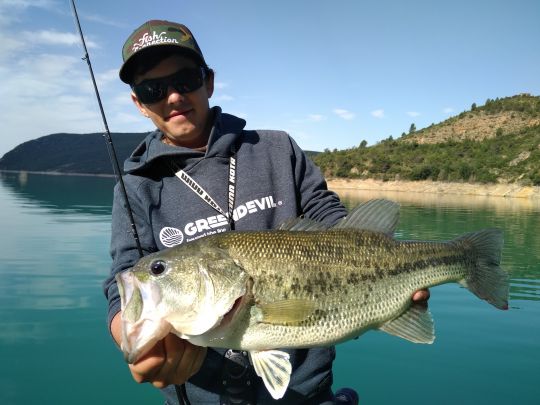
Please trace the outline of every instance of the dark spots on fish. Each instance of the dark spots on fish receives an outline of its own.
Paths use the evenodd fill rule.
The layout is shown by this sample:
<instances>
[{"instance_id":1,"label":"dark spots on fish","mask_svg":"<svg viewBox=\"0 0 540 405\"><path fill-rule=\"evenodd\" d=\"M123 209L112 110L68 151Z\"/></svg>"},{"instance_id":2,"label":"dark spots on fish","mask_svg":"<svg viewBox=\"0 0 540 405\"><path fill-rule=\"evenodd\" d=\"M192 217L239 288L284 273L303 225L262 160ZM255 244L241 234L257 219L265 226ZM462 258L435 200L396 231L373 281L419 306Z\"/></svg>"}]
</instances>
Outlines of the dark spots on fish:
<instances>
[{"instance_id":1,"label":"dark spots on fish","mask_svg":"<svg viewBox=\"0 0 540 405\"><path fill-rule=\"evenodd\" d=\"M435 257L422 259L411 262L405 262L395 265L392 269L388 271L388 275L406 274L422 269L431 267L442 266L447 266L455 264L459 262L463 261L463 257L459 255L447 255L449 256Z\"/></svg>"},{"instance_id":2,"label":"dark spots on fish","mask_svg":"<svg viewBox=\"0 0 540 405\"><path fill-rule=\"evenodd\" d=\"M357 272L352 272L348 275L347 279L347 283L354 285L357 285L360 281L360 279ZM362 275L362 279L364 276L365 275Z\"/></svg>"},{"instance_id":3,"label":"dark spots on fish","mask_svg":"<svg viewBox=\"0 0 540 405\"><path fill-rule=\"evenodd\" d=\"M373 282L377 281L377 277L373 274L362 274L361 279L362 282Z\"/></svg>"},{"instance_id":4,"label":"dark spots on fish","mask_svg":"<svg viewBox=\"0 0 540 405\"><path fill-rule=\"evenodd\" d=\"M327 311L321 309L317 309L313 312L312 317L314 317L316 319L320 319L325 317L327 315Z\"/></svg>"},{"instance_id":5,"label":"dark spots on fish","mask_svg":"<svg viewBox=\"0 0 540 405\"><path fill-rule=\"evenodd\" d=\"M385 272L379 265L375 265L374 271L375 273L375 277L379 279L381 279L385 277Z\"/></svg>"}]
</instances>

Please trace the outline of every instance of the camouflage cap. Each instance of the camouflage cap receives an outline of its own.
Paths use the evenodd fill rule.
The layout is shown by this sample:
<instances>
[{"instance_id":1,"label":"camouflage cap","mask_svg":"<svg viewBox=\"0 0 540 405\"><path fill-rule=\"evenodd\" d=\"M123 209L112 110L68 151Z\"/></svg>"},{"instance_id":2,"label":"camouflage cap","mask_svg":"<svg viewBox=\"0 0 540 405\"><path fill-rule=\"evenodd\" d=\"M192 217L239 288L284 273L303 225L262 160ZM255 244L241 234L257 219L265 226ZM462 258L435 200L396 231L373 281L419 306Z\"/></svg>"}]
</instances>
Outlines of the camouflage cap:
<instances>
[{"instance_id":1,"label":"camouflage cap","mask_svg":"<svg viewBox=\"0 0 540 405\"><path fill-rule=\"evenodd\" d=\"M204 66L206 65L203 55L194 37L189 29L184 25L172 22L161 20L151 20L144 23L131 34L126 41L122 50L123 63L119 73L120 79L124 82L129 84L134 66L134 56L139 54L144 50L158 46L178 47L179 50L185 51L193 56Z\"/></svg>"}]
</instances>

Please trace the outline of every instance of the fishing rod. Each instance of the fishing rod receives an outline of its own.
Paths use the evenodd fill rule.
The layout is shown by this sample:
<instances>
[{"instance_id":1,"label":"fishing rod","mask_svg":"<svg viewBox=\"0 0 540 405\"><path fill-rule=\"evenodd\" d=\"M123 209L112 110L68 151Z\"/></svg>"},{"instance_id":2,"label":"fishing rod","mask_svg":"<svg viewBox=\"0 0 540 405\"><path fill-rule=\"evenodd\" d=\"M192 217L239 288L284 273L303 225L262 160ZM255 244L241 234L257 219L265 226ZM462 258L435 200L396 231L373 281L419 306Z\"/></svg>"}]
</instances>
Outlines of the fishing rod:
<instances>
[{"instance_id":1,"label":"fishing rod","mask_svg":"<svg viewBox=\"0 0 540 405\"><path fill-rule=\"evenodd\" d=\"M88 66L93 85L101 114L105 130L103 135L105 139L110 160L114 170L116 179L120 186L120 189L125 201L128 214L131 225L131 229L137 248L140 257L142 258L144 254L143 253L133 215L133 212L128 197L117 156L107 122L93 70L80 23L74 0L71 0L71 4L73 13L84 50L84 56L82 59L86 61Z\"/></svg>"},{"instance_id":2,"label":"fishing rod","mask_svg":"<svg viewBox=\"0 0 540 405\"><path fill-rule=\"evenodd\" d=\"M70 0L73 13L84 50L84 56L82 59L86 61L88 66L99 107L105 130L103 135L105 139L110 160L114 170L116 179L120 185L120 189L123 196L131 225L131 229L137 248L140 258L144 256L134 219L132 209L128 197L112 138L110 133L101 99L93 71L89 55L83 35L74 0ZM182 404L186 405L190 405L185 386L183 383L179 388L175 383L175 389L178 397Z\"/></svg>"}]
</instances>

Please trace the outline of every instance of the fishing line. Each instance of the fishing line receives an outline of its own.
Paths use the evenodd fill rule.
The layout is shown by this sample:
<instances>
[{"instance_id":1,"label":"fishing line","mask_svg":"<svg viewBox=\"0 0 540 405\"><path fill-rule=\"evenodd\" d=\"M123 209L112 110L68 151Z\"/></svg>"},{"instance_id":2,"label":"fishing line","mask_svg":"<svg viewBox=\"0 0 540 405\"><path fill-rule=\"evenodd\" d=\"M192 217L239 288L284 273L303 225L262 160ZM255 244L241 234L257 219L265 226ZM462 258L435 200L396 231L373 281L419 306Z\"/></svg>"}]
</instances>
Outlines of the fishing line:
<instances>
[{"instance_id":1,"label":"fishing line","mask_svg":"<svg viewBox=\"0 0 540 405\"><path fill-rule=\"evenodd\" d=\"M107 122L104 110L99 93L93 70L80 23L74 0L71 0L71 6L83 47L84 51L84 56L82 59L86 61L88 66L103 122L105 130L103 135L105 139L110 160L114 170L116 179L120 186L120 189L123 196L131 225L131 229L137 248L140 258L144 256L140 242L131 207L123 179L117 156ZM184 384L179 387L175 384L175 388L179 399L184 405L190 405Z\"/></svg>"}]
</instances>

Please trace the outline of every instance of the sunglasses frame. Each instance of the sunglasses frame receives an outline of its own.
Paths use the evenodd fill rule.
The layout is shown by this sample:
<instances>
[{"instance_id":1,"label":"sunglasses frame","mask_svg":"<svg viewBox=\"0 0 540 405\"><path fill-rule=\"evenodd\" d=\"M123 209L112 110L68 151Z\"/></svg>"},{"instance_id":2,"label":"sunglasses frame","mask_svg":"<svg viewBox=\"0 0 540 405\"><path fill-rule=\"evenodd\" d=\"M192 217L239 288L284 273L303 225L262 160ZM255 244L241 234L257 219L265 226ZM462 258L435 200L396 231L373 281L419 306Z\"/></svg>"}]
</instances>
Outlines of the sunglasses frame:
<instances>
[{"instance_id":1,"label":"sunglasses frame","mask_svg":"<svg viewBox=\"0 0 540 405\"><path fill-rule=\"evenodd\" d=\"M145 80L138 84L133 84L130 86L140 102L144 104L153 104L163 100L167 97L169 87L174 88L178 93L183 94L189 93L197 90L204 85L205 78L207 77L207 70L204 66L200 66L193 68L183 68L168 76L152 79ZM193 76L196 70L198 73L197 77ZM186 77L191 78L186 82Z\"/></svg>"}]
</instances>

